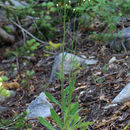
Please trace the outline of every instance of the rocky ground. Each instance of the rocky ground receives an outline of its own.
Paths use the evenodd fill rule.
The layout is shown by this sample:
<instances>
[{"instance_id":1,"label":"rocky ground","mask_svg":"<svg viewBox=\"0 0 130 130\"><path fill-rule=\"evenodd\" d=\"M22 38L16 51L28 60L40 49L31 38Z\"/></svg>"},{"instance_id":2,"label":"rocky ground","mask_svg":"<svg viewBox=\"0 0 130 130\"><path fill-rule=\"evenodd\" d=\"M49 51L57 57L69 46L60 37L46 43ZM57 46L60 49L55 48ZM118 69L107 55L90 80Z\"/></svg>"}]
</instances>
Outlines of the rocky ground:
<instances>
[{"instance_id":1,"label":"rocky ground","mask_svg":"<svg viewBox=\"0 0 130 130\"><path fill-rule=\"evenodd\" d=\"M83 44L78 47L76 53L79 56L89 58L94 57L98 60L98 64L87 67L85 69L81 68L77 75L77 78L74 92L72 97L76 97L81 107L84 109L80 112L81 116L85 117L86 121L93 121L94 125L89 129L113 129L111 130L117 129L121 129L125 127L130 121L130 106L129 102L124 104L120 104L115 107L110 107L107 109L103 108L110 104L114 98L125 86L130 81L129 70L130 65L129 53L127 56L122 53L122 54L100 45L94 45L90 43L86 43L88 44ZM60 83L58 80L54 83L51 84L46 88L48 82L50 77L53 63L54 59L49 59L43 56L43 52L39 49L35 54L35 60L31 62L20 70L18 74L24 74L26 69L35 71L35 75L29 80L27 85L23 87L21 84L21 89L18 89L15 97L9 99L1 104L1 105L10 109L1 114L1 117L5 118L10 117L14 114L19 113L25 111L28 105L39 93L43 91L47 91L51 93L56 99L60 100ZM10 72L10 63L3 63L3 61L7 59L2 55L5 53L5 48L0 48L0 52L2 52L0 57L1 61L0 66L0 70L6 73ZM23 77L15 76L17 77L10 77L10 81L16 81L19 83L22 81ZM38 123L34 123L33 128L36 129L43 129L45 128ZM37 63L42 59L46 59L46 62L39 66L38 68ZM116 57L115 61L111 63L109 62L112 57ZM53 103L56 112L60 112L57 106ZM19 64L22 65L23 59L19 59ZM66 80L65 87L68 83Z\"/></svg>"},{"instance_id":2,"label":"rocky ground","mask_svg":"<svg viewBox=\"0 0 130 130\"><path fill-rule=\"evenodd\" d=\"M79 37L77 45L74 39L74 46L76 49L72 52L70 47L72 42L71 36L72 32L66 32L66 40L65 51L69 51L78 56L85 59L95 59L99 61L95 64L91 65L84 65L76 70L76 80L75 89L73 95L73 101L78 101L81 108L83 108L80 114L87 121L91 121L95 124L91 125L88 130L121 130L128 126L126 130L130 130L130 101L117 104L111 104L113 100L130 81L130 31L124 36L129 35L126 40L124 50L117 52L115 44L111 44L108 48L105 44L103 45L96 42L88 41L87 36L85 31L81 27ZM61 50L57 50L51 53L49 57L44 56L45 50L42 44L34 53L34 57L12 57L6 58L5 53L9 50L14 50L17 48L17 44L12 44L10 45L4 44L6 37L2 43L0 40L0 76L3 75L8 76L10 84L15 82L14 87L6 86L10 89L15 91L15 95L8 99L3 102L0 102L0 106L7 107L0 110L0 117L6 119L11 117L15 114L19 114L25 111L32 100L33 100L42 92L46 91L51 93L57 100L61 100L61 94L60 81L52 82L48 85L50 78L54 62L55 56L62 52ZM45 130L47 129L38 122L34 122L32 129L37 130ZM34 71L35 73L30 79L26 79L26 70ZM53 107L58 114L61 115L61 112L57 105L53 103ZM51 118L47 118L54 126L55 124ZM66 79L64 86L65 87L70 83ZM128 20L125 27L130 27L129 20ZM17 40L21 41L21 37L17 36ZM14 43L12 36L8 38ZM27 82L22 84L22 82L25 78ZM118 42L121 47L120 38ZM3 33L1 33L0 37L3 37Z\"/></svg>"}]
</instances>

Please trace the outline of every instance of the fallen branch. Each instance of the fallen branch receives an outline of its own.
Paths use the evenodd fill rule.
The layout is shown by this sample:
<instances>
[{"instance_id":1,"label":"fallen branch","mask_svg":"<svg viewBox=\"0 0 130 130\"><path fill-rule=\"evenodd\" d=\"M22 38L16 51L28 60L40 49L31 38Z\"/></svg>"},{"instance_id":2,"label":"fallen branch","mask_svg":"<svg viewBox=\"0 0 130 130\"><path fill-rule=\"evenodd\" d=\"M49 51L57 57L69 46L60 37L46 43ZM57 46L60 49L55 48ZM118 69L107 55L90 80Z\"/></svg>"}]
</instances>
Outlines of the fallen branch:
<instances>
[{"instance_id":1,"label":"fallen branch","mask_svg":"<svg viewBox=\"0 0 130 130\"><path fill-rule=\"evenodd\" d=\"M117 120L119 117L114 117L108 120L103 121L102 123L96 126L96 129L98 129L104 126L108 125L113 122Z\"/></svg>"},{"instance_id":2,"label":"fallen branch","mask_svg":"<svg viewBox=\"0 0 130 130\"><path fill-rule=\"evenodd\" d=\"M15 39L15 37L14 36L7 33L4 29L0 28L0 38L4 41L8 43L14 43Z\"/></svg>"},{"instance_id":3,"label":"fallen branch","mask_svg":"<svg viewBox=\"0 0 130 130\"><path fill-rule=\"evenodd\" d=\"M49 46L49 43L41 40L36 37L25 29L18 24L14 21L10 19L9 19L11 22L23 31L27 34L33 38L37 41L43 44L47 45L48 44Z\"/></svg>"},{"instance_id":4,"label":"fallen branch","mask_svg":"<svg viewBox=\"0 0 130 130\"><path fill-rule=\"evenodd\" d=\"M24 29L21 30L23 35L23 40L25 46L26 43L26 36L24 31L22 30ZM18 17L16 17L19 25L21 26L21 24Z\"/></svg>"}]
</instances>

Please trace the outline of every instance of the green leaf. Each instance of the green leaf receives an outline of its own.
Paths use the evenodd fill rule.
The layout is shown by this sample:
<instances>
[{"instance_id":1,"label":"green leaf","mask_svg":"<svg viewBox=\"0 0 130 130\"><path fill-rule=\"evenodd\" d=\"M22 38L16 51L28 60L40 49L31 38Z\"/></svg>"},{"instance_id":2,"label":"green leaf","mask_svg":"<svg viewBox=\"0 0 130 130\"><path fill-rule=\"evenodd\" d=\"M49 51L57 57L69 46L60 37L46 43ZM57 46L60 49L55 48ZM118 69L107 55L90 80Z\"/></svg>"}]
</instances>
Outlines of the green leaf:
<instances>
[{"instance_id":1,"label":"green leaf","mask_svg":"<svg viewBox=\"0 0 130 130\"><path fill-rule=\"evenodd\" d=\"M11 28L8 26L3 27L5 28L6 32L11 33L12 29L11 31Z\"/></svg>"},{"instance_id":2,"label":"green leaf","mask_svg":"<svg viewBox=\"0 0 130 130\"><path fill-rule=\"evenodd\" d=\"M48 15L47 14L44 18L47 20L51 20L51 17Z\"/></svg>"},{"instance_id":3,"label":"green leaf","mask_svg":"<svg viewBox=\"0 0 130 130\"><path fill-rule=\"evenodd\" d=\"M37 49L37 47L35 46L31 46L30 49L31 50L33 51Z\"/></svg>"},{"instance_id":4,"label":"green leaf","mask_svg":"<svg viewBox=\"0 0 130 130\"><path fill-rule=\"evenodd\" d=\"M69 105L65 112L64 117L65 126L67 126L69 124L70 126L70 124L73 120L75 115L79 113L78 112L81 110L79 109L78 108L78 103L75 104L73 103Z\"/></svg>"},{"instance_id":5,"label":"green leaf","mask_svg":"<svg viewBox=\"0 0 130 130\"><path fill-rule=\"evenodd\" d=\"M33 43L29 41L28 41L25 43L29 46L31 46Z\"/></svg>"},{"instance_id":6,"label":"green leaf","mask_svg":"<svg viewBox=\"0 0 130 130\"><path fill-rule=\"evenodd\" d=\"M82 128L82 130L86 130L88 127L88 126L93 124L93 122L82 122L78 123L75 127L75 129Z\"/></svg>"},{"instance_id":7,"label":"green leaf","mask_svg":"<svg viewBox=\"0 0 130 130\"><path fill-rule=\"evenodd\" d=\"M55 7L51 7L50 10L51 12L55 12L56 10L56 8Z\"/></svg>"},{"instance_id":8,"label":"green leaf","mask_svg":"<svg viewBox=\"0 0 130 130\"><path fill-rule=\"evenodd\" d=\"M7 81L9 79L5 76L1 76L0 79L1 77L2 81Z\"/></svg>"},{"instance_id":9,"label":"green leaf","mask_svg":"<svg viewBox=\"0 0 130 130\"><path fill-rule=\"evenodd\" d=\"M63 92L63 98L64 96L62 103L62 107L60 108L64 111L66 111L66 108L67 106L66 107L67 103L66 94L65 96Z\"/></svg>"},{"instance_id":10,"label":"green leaf","mask_svg":"<svg viewBox=\"0 0 130 130\"><path fill-rule=\"evenodd\" d=\"M70 104L72 99L72 94L74 90L75 86L74 88L75 80L71 81L70 85L69 83L70 89L68 97L68 104Z\"/></svg>"},{"instance_id":11,"label":"green leaf","mask_svg":"<svg viewBox=\"0 0 130 130\"><path fill-rule=\"evenodd\" d=\"M71 104L70 104L66 112L68 113L66 114L73 115L74 115L78 109L79 105L78 103L74 103L76 104L73 103Z\"/></svg>"},{"instance_id":12,"label":"green leaf","mask_svg":"<svg viewBox=\"0 0 130 130\"><path fill-rule=\"evenodd\" d=\"M35 39L31 39L30 42L33 43L37 41Z\"/></svg>"},{"instance_id":13,"label":"green leaf","mask_svg":"<svg viewBox=\"0 0 130 130\"><path fill-rule=\"evenodd\" d=\"M66 96L68 93L70 89L70 85L68 86L64 89L64 95Z\"/></svg>"},{"instance_id":14,"label":"green leaf","mask_svg":"<svg viewBox=\"0 0 130 130\"><path fill-rule=\"evenodd\" d=\"M40 44L39 42L36 42L35 45L36 46L38 47Z\"/></svg>"},{"instance_id":15,"label":"green leaf","mask_svg":"<svg viewBox=\"0 0 130 130\"><path fill-rule=\"evenodd\" d=\"M9 52L16 56L20 55L19 54L19 52L15 51L10 52L12 51Z\"/></svg>"},{"instance_id":16,"label":"green leaf","mask_svg":"<svg viewBox=\"0 0 130 130\"><path fill-rule=\"evenodd\" d=\"M54 6L54 3L52 2L48 2L47 5L49 8Z\"/></svg>"},{"instance_id":17,"label":"green leaf","mask_svg":"<svg viewBox=\"0 0 130 130\"><path fill-rule=\"evenodd\" d=\"M71 116L70 117L68 120L68 124L69 122L70 126L68 126L74 129L74 127L80 120L81 122L81 118L78 113L80 112L82 108L80 109L79 109Z\"/></svg>"},{"instance_id":18,"label":"green leaf","mask_svg":"<svg viewBox=\"0 0 130 130\"><path fill-rule=\"evenodd\" d=\"M49 41L49 44L56 49L60 48L62 45L61 43L54 43L51 41Z\"/></svg>"},{"instance_id":19,"label":"green leaf","mask_svg":"<svg viewBox=\"0 0 130 130\"><path fill-rule=\"evenodd\" d=\"M0 76L0 82L3 82L3 80Z\"/></svg>"},{"instance_id":20,"label":"green leaf","mask_svg":"<svg viewBox=\"0 0 130 130\"><path fill-rule=\"evenodd\" d=\"M30 71L28 69L26 72L27 77L28 76L30 75Z\"/></svg>"},{"instance_id":21,"label":"green leaf","mask_svg":"<svg viewBox=\"0 0 130 130\"><path fill-rule=\"evenodd\" d=\"M0 96L9 97L10 96L10 92L8 90L4 89L4 87L2 85L0 85ZM2 84L2 83L1 83Z\"/></svg>"},{"instance_id":22,"label":"green leaf","mask_svg":"<svg viewBox=\"0 0 130 130\"><path fill-rule=\"evenodd\" d=\"M78 109L72 117L71 115L71 122L70 123L73 128L81 119L81 118L78 113L80 112L82 108L80 109Z\"/></svg>"},{"instance_id":23,"label":"green leaf","mask_svg":"<svg viewBox=\"0 0 130 130\"><path fill-rule=\"evenodd\" d=\"M53 71L57 76L58 79L61 80L61 73L59 73L55 71Z\"/></svg>"},{"instance_id":24,"label":"green leaf","mask_svg":"<svg viewBox=\"0 0 130 130\"><path fill-rule=\"evenodd\" d=\"M42 117L38 117L39 122L50 130L55 130L51 124Z\"/></svg>"},{"instance_id":25,"label":"green leaf","mask_svg":"<svg viewBox=\"0 0 130 130\"><path fill-rule=\"evenodd\" d=\"M45 3L44 1L41 5L44 7L48 6L47 5L46 1Z\"/></svg>"},{"instance_id":26,"label":"green leaf","mask_svg":"<svg viewBox=\"0 0 130 130\"><path fill-rule=\"evenodd\" d=\"M45 94L48 98L49 100L59 105L60 109L61 108L61 104L60 106L59 100L58 102L50 93L46 92L45 93Z\"/></svg>"},{"instance_id":27,"label":"green leaf","mask_svg":"<svg viewBox=\"0 0 130 130\"><path fill-rule=\"evenodd\" d=\"M56 112L51 108L50 111L51 111L51 115L53 119L58 125L62 130L63 126L63 125L61 120Z\"/></svg>"}]
</instances>

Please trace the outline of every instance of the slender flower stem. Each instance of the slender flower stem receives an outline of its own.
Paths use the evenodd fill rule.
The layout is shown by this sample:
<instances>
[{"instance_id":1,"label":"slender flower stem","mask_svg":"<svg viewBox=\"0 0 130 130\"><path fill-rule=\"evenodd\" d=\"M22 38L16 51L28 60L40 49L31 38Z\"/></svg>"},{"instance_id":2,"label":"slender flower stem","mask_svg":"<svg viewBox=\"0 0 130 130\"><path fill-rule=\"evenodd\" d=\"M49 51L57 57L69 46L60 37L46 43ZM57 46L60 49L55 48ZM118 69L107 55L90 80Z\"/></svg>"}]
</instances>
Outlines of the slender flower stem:
<instances>
[{"instance_id":1,"label":"slender flower stem","mask_svg":"<svg viewBox=\"0 0 130 130\"><path fill-rule=\"evenodd\" d=\"M64 27L63 40L62 53L62 65L61 78L61 95L62 105L63 109L62 107L63 111L63 115L62 115L64 118L64 104L65 106L64 101L64 58L65 60L64 49L65 42L66 32L66 27L65 29L66 25L65 27L66 17L66 9L65 0L64 3L64 21L63 25ZM63 122L63 127L64 125L64 120ZM64 128L62 129L64 130Z\"/></svg>"}]
</instances>

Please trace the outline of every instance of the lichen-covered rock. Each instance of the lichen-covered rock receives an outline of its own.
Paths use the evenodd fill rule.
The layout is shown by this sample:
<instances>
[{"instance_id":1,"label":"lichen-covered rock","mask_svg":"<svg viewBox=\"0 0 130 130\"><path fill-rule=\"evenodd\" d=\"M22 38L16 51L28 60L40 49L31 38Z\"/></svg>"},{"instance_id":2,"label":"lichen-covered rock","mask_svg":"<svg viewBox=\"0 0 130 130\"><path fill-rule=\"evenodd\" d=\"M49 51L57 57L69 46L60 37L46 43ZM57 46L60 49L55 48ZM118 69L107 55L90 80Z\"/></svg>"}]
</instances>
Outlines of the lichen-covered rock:
<instances>
[{"instance_id":1,"label":"lichen-covered rock","mask_svg":"<svg viewBox=\"0 0 130 130\"><path fill-rule=\"evenodd\" d=\"M110 47L111 49L119 51L122 50L122 46L121 42L123 42L127 50L130 50L130 27L126 27L128 28L125 28L121 31L117 33L117 36L115 40L114 40L110 43Z\"/></svg>"},{"instance_id":2,"label":"lichen-covered rock","mask_svg":"<svg viewBox=\"0 0 130 130\"><path fill-rule=\"evenodd\" d=\"M129 83L124 87L126 88L122 88L124 89L113 99L112 103L119 103L130 102L130 83Z\"/></svg>"},{"instance_id":3,"label":"lichen-covered rock","mask_svg":"<svg viewBox=\"0 0 130 130\"><path fill-rule=\"evenodd\" d=\"M28 111L29 109L29 113L27 117L28 119L32 118L36 118L40 116L44 118L49 117L47 116L51 116L50 109L50 108L54 108L53 107L48 101L46 98L46 95L42 92L43 93L39 93L41 94L34 100L30 103L27 109Z\"/></svg>"},{"instance_id":4,"label":"lichen-covered rock","mask_svg":"<svg viewBox=\"0 0 130 130\"><path fill-rule=\"evenodd\" d=\"M64 67L64 74L68 74L74 70L79 67L79 66L84 64L85 65L89 65L96 64L97 62L97 60L92 60L94 59L88 60L81 58L80 57L73 54L64 52L65 57L64 60L63 69ZM52 70L51 76L50 78L50 82L55 82L56 78L57 78L56 73L56 72L61 73L62 69L62 53L61 53L57 56L56 56Z\"/></svg>"}]
</instances>

